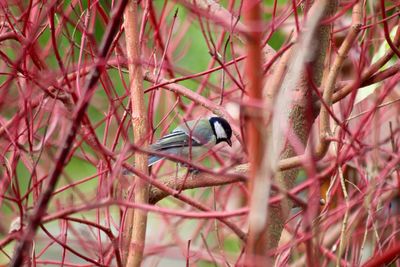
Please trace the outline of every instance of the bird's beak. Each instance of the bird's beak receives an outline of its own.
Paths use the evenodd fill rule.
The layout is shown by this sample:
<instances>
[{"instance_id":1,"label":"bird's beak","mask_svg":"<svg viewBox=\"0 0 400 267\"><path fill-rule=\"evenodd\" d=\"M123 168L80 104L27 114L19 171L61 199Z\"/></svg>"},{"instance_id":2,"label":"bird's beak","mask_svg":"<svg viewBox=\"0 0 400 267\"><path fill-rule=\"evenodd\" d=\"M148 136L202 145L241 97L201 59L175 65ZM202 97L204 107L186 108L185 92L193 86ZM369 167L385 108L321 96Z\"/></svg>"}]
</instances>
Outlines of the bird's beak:
<instances>
[{"instance_id":1,"label":"bird's beak","mask_svg":"<svg viewBox=\"0 0 400 267\"><path fill-rule=\"evenodd\" d=\"M228 145L232 147L232 141L229 139L228 139L225 141L229 144Z\"/></svg>"}]
</instances>

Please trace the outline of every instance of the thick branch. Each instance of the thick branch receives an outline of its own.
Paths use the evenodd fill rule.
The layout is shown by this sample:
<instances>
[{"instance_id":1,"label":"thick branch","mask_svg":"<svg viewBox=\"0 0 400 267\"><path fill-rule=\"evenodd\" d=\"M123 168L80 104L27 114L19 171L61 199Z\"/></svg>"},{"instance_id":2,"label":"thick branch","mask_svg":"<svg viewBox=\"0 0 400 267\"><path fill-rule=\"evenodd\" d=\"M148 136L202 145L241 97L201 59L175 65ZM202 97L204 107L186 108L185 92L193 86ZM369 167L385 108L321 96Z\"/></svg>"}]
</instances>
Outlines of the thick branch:
<instances>
[{"instance_id":1,"label":"thick branch","mask_svg":"<svg viewBox=\"0 0 400 267\"><path fill-rule=\"evenodd\" d=\"M154 179L140 172L135 168L124 162L122 166L132 173L153 186L164 192L168 192L168 195L172 195L176 198L200 210L207 211L211 211L208 207L200 203L193 200L176 190L165 185L156 179ZM241 229L231 222L223 218L218 219L231 229L240 239L245 240L246 236Z\"/></svg>"},{"instance_id":2,"label":"thick branch","mask_svg":"<svg viewBox=\"0 0 400 267\"><path fill-rule=\"evenodd\" d=\"M311 123L308 114L310 113L309 104L309 97L312 89L305 74L304 67L305 60L314 59L309 63L313 70L311 78L316 85L321 84L322 73L324 66L325 59L329 44L331 27L330 25L321 25L316 28L314 33L310 36L304 36L303 46L299 49L299 45L296 45L291 52L291 61L288 66L288 69L279 94L283 94L285 87L291 88L289 98L292 102L282 104L277 106L274 110L274 117L288 109L286 117L276 120L277 124L284 123L291 128L291 132L305 147L311 128ZM286 139L285 134L272 135L273 143L279 143L284 145L283 152L280 157L281 159L278 165L278 169L287 171L278 172L275 178L278 185L287 190L293 188L295 179L297 176L298 170L290 168L300 165L286 166L285 161L298 154L294 147ZM269 208L267 225L268 225L267 233L268 247L275 248L279 241L283 227L288 216L292 205L291 201L286 200L274 205ZM336 10L337 1L327 1L321 0L315 2L309 13L310 13L308 24L312 23L313 20L325 17L330 17ZM306 58L301 59L301 55L306 51L310 51L310 47L317 48ZM286 101L287 97L278 96L278 100L270 99L270 103L281 101ZM315 26L311 25L307 27L308 32L314 31ZM274 97L275 91L267 94L270 97ZM322 7L325 7L323 14L320 14ZM302 61L303 63L296 62L296 59ZM300 78L295 80L294 77L298 77L300 74ZM288 60L284 56L281 60ZM295 65L301 65L296 68ZM275 131L280 129L271 129ZM312 39L312 43L308 42ZM280 80L279 76L276 80ZM300 53L298 57L297 53Z\"/></svg>"},{"instance_id":3,"label":"thick branch","mask_svg":"<svg viewBox=\"0 0 400 267\"><path fill-rule=\"evenodd\" d=\"M320 159L325 155L328 149L330 141L329 140L331 134L330 129L330 113L329 109L331 108L333 101L333 94L335 87L336 81L343 63L347 56L360 31L361 23L361 4L357 3L353 9L353 19L352 26L341 46L326 80L325 81L322 87L324 91L322 99L323 103L320 113L320 126L319 141L314 156L316 159ZM299 166L307 160L307 155L299 155L301 156L292 157L279 162L279 169L290 169Z\"/></svg>"},{"instance_id":4,"label":"thick branch","mask_svg":"<svg viewBox=\"0 0 400 267\"><path fill-rule=\"evenodd\" d=\"M244 177L248 172L249 164L242 164L233 168L233 171L231 171L227 174L216 175L202 172L194 174L187 178L184 175L180 177L172 176L166 176L159 179L161 183L170 188L176 190L182 190L205 187L225 185L237 182L242 182L246 180ZM170 193L162 190L156 187L150 187L149 202L151 204L155 204L162 199L170 195Z\"/></svg>"},{"instance_id":5,"label":"thick branch","mask_svg":"<svg viewBox=\"0 0 400 267\"><path fill-rule=\"evenodd\" d=\"M246 144L250 166L248 187L250 194L250 211L248 219L249 224L248 237L246 248L245 264L260 266L256 262L263 261L266 254L267 241L263 232L265 225L259 222L265 221L266 215L269 192L267 188L260 190L259 186L264 187L264 181L270 178L266 173L260 174L260 167L264 154L264 148L266 140L264 138L264 128L259 126L265 124L262 116L259 115L260 110L248 107L243 109L244 113L244 120L246 132ZM246 23L252 30L247 38L246 47L248 53L245 67L245 72L248 82L246 89L248 96L247 100L249 104L262 101L262 83L261 40L261 31L260 26L262 22L260 9L261 7L259 2L248 0L244 2L244 11ZM260 216L265 220L259 220ZM264 203L264 205L259 204ZM259 258L259 260L254 259Z\"/></svg>"},{"instance_id":6,"label":"thick branch","mask_svg":"<svg viewBox=\"0 0 400 267\"><path fill-rule=\"evenodd\" d=\"M135 144L146 147L147 143L147 115L145 105L143 86L143 77L141 65L139 64L141 55L139 38L138 13L138 1L131 0L126 9L124 15L124 24L126 39L127 54L129 65L129 71L132 113L132 124ZM128 254L126 262L126 266L140 266L142 261L145 241L147 218L147 212L138 208L133 210L129 210L127 215L128 221L128 233L125 233L128 243ZM140 204L146 204L148 201L148 196L149 186L147 182L135 176L134 191L134 202ZM140 173L148 174L148 165L147 167L148 158L146 153L137 153L135 156L135 166Z\"/></svg>"}]
</instances>

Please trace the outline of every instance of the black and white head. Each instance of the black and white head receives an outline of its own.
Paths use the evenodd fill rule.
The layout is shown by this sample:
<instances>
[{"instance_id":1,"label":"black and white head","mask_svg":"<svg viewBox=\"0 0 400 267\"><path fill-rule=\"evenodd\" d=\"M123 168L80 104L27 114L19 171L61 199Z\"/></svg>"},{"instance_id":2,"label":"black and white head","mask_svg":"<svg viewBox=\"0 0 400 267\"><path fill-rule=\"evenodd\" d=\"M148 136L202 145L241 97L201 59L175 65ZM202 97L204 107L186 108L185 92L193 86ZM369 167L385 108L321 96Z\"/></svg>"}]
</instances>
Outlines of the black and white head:
<instances>
[{"instance_id":1,"label":"black and white head","mask_svg":"<svg viewBox=\"0 0 400 267\"><path fill-rule=\"evenodd\" d=\"M225 142L232 146L231 138L232 136L232 130L230 125L224 118L218 117L211 117L209 120L210 123L215 136L216 136L216 143Z\"/></svg>"}]
</instances>

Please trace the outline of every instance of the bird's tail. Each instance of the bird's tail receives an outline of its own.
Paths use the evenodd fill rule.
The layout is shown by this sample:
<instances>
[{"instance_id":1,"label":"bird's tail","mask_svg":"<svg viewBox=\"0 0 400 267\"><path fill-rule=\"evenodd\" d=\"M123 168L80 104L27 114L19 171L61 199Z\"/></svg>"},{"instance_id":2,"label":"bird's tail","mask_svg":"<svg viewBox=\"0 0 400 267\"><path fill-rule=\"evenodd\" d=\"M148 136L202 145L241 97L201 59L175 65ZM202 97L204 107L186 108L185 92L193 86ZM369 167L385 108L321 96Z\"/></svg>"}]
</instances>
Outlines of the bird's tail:
<instances>
[{"instance_id":1,"label":"bird's tail","mask_svg":"<svg viewBox=\"0 0 400 267\"><path fill-rule=\"evenodd\" d=\"M163 159L163 157L156 156L150 155L148 159L148 165L149 167L153 165L159 161Z\"/></svg>"},{"instance_id":2,"label":"bird's tail","mask_svg":"<svg viewBox=\"0 0 400 267\"><path fill-rule=\"evenodd\" d=\"M156 156L150 155L149 154L148 161L148 167L150 167L159 161L163 159L163 157ZM122 174L124 175L133 174L130 171L124 168Z\"/></svg>"}]
</instances>

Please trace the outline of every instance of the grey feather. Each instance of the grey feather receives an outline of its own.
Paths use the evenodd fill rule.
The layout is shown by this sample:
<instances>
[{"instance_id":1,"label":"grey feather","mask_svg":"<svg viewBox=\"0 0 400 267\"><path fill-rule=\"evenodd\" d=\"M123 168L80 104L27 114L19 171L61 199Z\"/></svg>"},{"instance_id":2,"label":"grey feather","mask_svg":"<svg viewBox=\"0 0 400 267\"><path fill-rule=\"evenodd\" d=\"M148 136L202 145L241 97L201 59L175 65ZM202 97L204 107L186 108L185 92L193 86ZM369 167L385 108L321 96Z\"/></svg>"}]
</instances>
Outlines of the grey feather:
<instances>
[{"instance_id":1,"label":"grey feather","mask_svg":"<svg viewBox=\"0 0 400 267\"><path fill-rule=\"evenodd\" d=\"M216 144L216 139L211 128L209 121L204 119L202 120L197 120L189 121L180 125L169 134L167 134L150 146L151 150L190 159L190 158L194 158L208 150L212 146ZM148 165L150 166L163 159L163 157L151 155L148 161Z\"/></svg>"}]
</instances>

